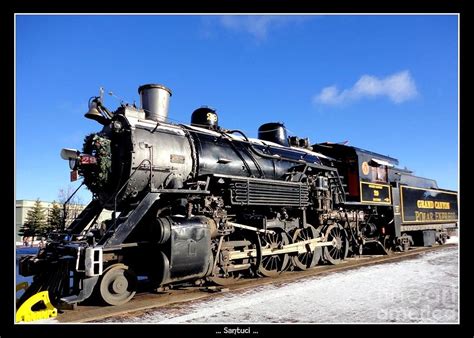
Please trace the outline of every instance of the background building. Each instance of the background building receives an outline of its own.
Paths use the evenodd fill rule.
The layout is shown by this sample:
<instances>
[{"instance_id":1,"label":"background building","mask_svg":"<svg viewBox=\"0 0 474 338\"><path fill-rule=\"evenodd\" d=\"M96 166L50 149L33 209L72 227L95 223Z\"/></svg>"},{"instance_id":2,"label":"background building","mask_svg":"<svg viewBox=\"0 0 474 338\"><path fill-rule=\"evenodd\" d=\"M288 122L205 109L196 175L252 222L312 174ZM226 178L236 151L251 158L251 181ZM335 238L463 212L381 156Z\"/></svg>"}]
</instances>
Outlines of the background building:
<instances>
[{"instance_id":1,"label":"background building","mask_svg":"<svg viewBox=\"0 0 474 338\"><path fill-rule=\"evenodd\" d=\"M23 225L27 218L28 212L34 208L36 200L16 200L16 215L15 230L16 238L15 240L18 245L23 244L22 238L18 233L20 229ZM86 206L82 204L69 204L67 207L67 213L66 226L68 226L80 213ZM53 207L53 202L40 201L42 207L45 211L44 213L47 219ZM103 220L107 219L111 217L111 211L104 211L100 216L98 220L99 224ZM60 203L56 203L60 206L61 210L63 209L63 205Z\"/></svg>"}]
</instances>

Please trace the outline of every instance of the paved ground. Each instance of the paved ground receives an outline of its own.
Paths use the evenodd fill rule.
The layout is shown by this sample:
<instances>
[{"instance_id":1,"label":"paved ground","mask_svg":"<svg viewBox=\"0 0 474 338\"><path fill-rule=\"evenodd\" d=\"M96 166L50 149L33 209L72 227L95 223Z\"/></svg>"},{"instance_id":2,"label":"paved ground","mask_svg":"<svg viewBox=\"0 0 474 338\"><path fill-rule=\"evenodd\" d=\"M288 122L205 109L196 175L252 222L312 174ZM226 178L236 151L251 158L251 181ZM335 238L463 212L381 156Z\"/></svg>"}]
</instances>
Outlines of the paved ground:
<instances>
[{"instance_id":1,"label":"paved ground","mask_svg":"<svg viewBox=\"0 0 474 338\"><path fill-rule=\"evenodd\" d=\"M107 323L125 322L130 323L392 323L457 323L459 319L458 306L458 246L424 254L416 258L394 263L363 267L358 269L276 285L266 285L250 290L225 293L209 299L177 304L163 309L151 310L137 316L124 315L100 321Z\"/></svg>"}]
</instances>

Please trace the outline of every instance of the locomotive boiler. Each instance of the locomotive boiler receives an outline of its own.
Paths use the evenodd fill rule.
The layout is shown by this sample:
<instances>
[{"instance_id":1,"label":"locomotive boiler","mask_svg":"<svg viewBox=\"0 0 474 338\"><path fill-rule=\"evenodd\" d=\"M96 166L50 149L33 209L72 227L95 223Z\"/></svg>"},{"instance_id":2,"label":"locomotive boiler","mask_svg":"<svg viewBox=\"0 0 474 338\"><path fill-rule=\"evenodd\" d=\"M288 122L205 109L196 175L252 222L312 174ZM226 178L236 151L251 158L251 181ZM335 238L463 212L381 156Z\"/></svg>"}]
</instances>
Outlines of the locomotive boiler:
<instances>
[{"instance_id":1,"label":"locomotive boiler","mask_svg":"<svg viewBox=\"0 0 474 338\"><path fill-rule=\"evenodd\" d=\"M349 256L372 252L388 253L392 250L407 250L412 245L431 245L445 242L448 229L457 226L457 192L439 188L434 180L414 176L412 172L397 167L397 159L347 145L327 143L310 144L307 138L288 137L284 124L277 122L266 123L258 128L258 138L248 138L244 132L220 127L216 110L203 106L193 111L189 125L168 122L168 112L171 90L157 83L140 86L141 108L123 103L113 112L104 107L102 96L92 98L85 116L102 124L102 130L85 137L83 150L63 149L60 155L70 163L72 177L80 176L93 195L92 200L76 219L35 256L24 257L20 262L20 275L34 275L34 281L22 297L19 304L35 293L48 290L55 304L73 304L97 297L103 304L122 305L135 295L139 282L145 279L150 289L159 290L181 283L205 284L212 283L224 285L242 277L276 276L286 270L311 268L318 264L337 264ZM96 223L103 210L110 210L112 217L101 224Z\"/></svg>"}]
</instances>

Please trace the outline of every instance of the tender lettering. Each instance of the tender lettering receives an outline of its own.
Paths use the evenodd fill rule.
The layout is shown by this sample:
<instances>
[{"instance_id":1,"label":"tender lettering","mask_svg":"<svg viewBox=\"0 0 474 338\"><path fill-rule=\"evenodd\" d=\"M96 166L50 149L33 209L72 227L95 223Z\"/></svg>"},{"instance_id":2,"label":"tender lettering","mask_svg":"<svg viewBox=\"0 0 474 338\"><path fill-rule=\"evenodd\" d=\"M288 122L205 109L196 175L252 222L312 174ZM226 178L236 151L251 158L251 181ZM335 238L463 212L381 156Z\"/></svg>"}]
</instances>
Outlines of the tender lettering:
<instances>
[{"instance_id":1,"label":"tender lettering","mask_svg":"<svg viewBox=\"0 0 474 338\"><path fill-rule=\"evenodd\" d=\"M442 209L449 210L450 208L450 203L448 202L439 201L423 200L417 200L417 207L420 209Z\"/></svg>"},{"instance_id":2,"label":"tender lettering","mask_svg":"<svg viewBox=\"0 0 474 338\"><path fill-rule=\"evenodd\" d=\"M435 201L435 209L448 209L449 211L450 207L450 203L448 202Z\"/></svg>"},{"instance_id":3,"label":"tender lettering","mask_svg":"<svg viewBox=\"0 0 474 338\"><path fill-rule=\"evenodd\" d=\"M457 220L457 217L455 212L425 212L415 211L415 221L418 222L435 221L446 221Z\"/></svg>"}]
</instances>

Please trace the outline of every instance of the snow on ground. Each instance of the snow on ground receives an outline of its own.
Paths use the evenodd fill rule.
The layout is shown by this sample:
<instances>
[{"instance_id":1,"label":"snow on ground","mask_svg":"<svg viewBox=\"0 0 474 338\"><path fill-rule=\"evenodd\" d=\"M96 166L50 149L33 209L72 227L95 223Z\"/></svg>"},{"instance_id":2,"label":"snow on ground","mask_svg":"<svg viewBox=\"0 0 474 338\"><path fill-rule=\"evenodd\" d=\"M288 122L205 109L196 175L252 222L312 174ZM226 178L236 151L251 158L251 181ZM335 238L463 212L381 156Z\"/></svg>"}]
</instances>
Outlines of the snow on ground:
<instances>
[{"instance_id":1,"label":"snow on ground","mask_svg":"<svg viewBox=\"0 0 474 338\"><path fill-rule=\"evenodd\" d=\"M16 324L21 325L25 325L32 324L34 325L39 324L57 324L60 322L55 318L50 318L48 319L43 319L30 322L19 322Z\"/></svg>"},{"instance_id":2,"label":"snow on ground","mask_svg":"<svg viewBox=\"0 0 474 338\"><path fill-rule=\"evenodd\" d=\"M370 266L292 282L261 286L250 290L225 293L209 299L177 304L166 308L151 310L135 317L125 316L102 320L109 323L123 322L140 323L374 323L455 323L459 322L458 305L458 247L448 247L442 250L426 253L416 258L393 263Z\"/></svg>"},{"instance_id":3,"label":"snow on ground","mask_svg":"<svg viewBox=\"0 0 474 338\"><path fill-rule=\"evenodd\" d=\"M457 244L459 243L459 239L458 236L450 236L450 238L446 240L446 244Z\"/></svg>"}]
</instances>

